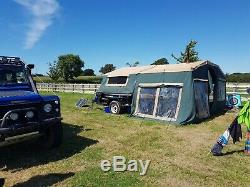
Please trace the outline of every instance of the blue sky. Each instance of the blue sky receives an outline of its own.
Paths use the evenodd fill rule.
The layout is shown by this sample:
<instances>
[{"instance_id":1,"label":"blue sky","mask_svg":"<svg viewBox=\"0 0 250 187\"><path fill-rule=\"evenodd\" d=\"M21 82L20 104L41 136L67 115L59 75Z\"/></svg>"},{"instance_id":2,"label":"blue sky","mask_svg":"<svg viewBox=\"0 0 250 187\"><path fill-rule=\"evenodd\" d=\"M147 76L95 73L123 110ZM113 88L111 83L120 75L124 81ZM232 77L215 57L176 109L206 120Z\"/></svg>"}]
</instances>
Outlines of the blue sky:
<instances>
[{"instance_id":1,"label":"blue sky","mask_svg":"<svg viewBox=\"0 0 250 187\"><path fill-rule=\"evenodd\" d=\"M123 67L128 62L139 61L141 65L149 64L158 58L165 57L172 63L177 63L171 57L172 52L177 56L191 38L198 41L197 49L201 59L208 60L220 65L224 72L250 72L250 0L211 0L207 1L195 0L83 0L6 0L0 2L1 9L0 14L0 25L1 55L9 55L20 56L28 63L34 63L36 67L36 73L46 73L48 69L48 62L53 62L58 55L70 53L77 54L85 61L85 68L93 68L97 74L101 66L107 63L112 63L117 67Z\"/></svg>"}]
</instances>

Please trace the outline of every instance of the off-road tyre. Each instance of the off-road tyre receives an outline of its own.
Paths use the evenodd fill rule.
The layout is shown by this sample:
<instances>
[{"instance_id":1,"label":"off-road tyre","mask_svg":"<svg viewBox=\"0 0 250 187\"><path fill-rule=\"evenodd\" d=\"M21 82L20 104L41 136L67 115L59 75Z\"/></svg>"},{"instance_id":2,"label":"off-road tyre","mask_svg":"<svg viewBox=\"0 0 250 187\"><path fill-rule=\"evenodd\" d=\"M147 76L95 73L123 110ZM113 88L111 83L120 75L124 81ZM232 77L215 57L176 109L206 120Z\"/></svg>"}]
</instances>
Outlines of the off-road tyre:
<instances>
[{"instance_id":1,"label":"off-road tyre","mask_svg":"<svg viewBox=\"0 0 250 187\"><path fill-rule=\"evenodd\" d=\"M61 122L56 122L58 123L52 124L46 129L46 130L42 132L42 135L40 139L40 143L43 148L48 149L59 147L61 145L63 137L63 130Z\"/></svg>"}]
</instances>

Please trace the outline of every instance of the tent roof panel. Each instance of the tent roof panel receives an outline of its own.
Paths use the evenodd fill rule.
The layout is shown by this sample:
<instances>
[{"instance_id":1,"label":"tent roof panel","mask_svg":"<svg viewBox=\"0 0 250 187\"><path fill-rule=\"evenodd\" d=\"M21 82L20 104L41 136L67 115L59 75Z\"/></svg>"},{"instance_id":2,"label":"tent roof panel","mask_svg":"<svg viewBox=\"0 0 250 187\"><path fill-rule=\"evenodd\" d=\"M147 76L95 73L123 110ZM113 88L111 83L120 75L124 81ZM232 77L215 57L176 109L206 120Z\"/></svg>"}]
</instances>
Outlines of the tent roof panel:
<instances>
[{"instance_id":1,"label":"tent roof panel","mask_svg":"<svg viewBox=\"0 0 250 187\"><path fill-rule=\"evenodd\" d=\"M163 65L150 65L146 66L130 67L121 68L105 74L107 77L124 76L128 76L131 74L157 73L164 72L183 72L192 71L196 69L201 66L208 64L218 67L217 65L212 63L208 61L196 61L198 62L188 63L171 64Z\"/></svg>"},{"instance_id":2,"label":"tent roof panel","mask_svg":"<svg viewBox=\"0 0 250 187\"><path fill-rule=\"evenodd\" d=\"M148 66L144 66L132 67L126 67L115 70L106 74L105 75L109 77L122 76L127 76L131 74L137 74L146 70L149 69L153 68L153 66L149 65Z\"/></svg>"}]
</instances>

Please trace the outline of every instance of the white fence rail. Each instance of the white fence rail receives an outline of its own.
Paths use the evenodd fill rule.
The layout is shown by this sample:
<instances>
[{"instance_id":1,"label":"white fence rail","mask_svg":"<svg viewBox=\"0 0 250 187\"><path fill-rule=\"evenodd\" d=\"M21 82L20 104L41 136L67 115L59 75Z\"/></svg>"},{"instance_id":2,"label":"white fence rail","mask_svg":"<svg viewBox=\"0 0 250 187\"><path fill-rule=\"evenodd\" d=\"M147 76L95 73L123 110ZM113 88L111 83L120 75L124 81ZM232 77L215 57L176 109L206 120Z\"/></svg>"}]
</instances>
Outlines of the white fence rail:
<instances>
[{"instance_id":1,"label":"white fence rail","mask_svg":"<svg viewBox=\"0 0 250 187\"><path fill-rule=\"evenodd\" d=\"M227 83L226 85L226 89L228 94L231 93L236 93L245 94L249 94L247 93L247 89L249 89L250 87L250 83Z\"/></svg>"},{"instance_id":2,"label":"white fence rail","mask_svg":"<svg viewBox=\"0 0 250 187\"><path fill-rule=\"evenodd\" d=\"M50 91L59 92L86 93L95 93L96 91L100 86L100 84L65 84L47 83L37 83L37 89L40 91ZM236 92L242 94L247 94L247 89L250 88L250 83L227 83L226 85L227 91L227 93L234 93Z\"/></svg>"},{"instance_id":3,"label":"white fence rail","mask_svg":"<svg viewBox=\"0 0 250 187\"><path fill-rule=\"evenodd\" d=\"M95 93L96 91L100 86L100 84L65 84L47 83L37 83L37 89L40 91L45 91L62 92L80 93Z\"/></svg>"}]
</instances>

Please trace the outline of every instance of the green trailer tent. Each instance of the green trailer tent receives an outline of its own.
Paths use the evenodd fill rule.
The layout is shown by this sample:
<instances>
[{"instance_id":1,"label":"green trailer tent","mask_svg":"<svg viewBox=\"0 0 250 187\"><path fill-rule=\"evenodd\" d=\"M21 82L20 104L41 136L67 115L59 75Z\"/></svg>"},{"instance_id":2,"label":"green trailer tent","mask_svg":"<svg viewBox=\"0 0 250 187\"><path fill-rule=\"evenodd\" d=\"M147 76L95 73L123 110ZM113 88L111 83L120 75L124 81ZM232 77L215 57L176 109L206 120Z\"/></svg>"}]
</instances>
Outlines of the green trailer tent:
<instances>
[{"instance_id":1,"label":"green trailer tent","mask_svg":"<svg viewBox=\"0 0 250 187\"><path fill-rule=\"evenodd\" d=\"M223 111L226 100L226 85L225 76L219 67L219 66L208 61L198 61L200 62L162 65L156 65L137 67L129 67L116 70L106 74L98 91L99 92L107 94L126 95L131 95L131 113L132 115L145 118L156 119L179 124L184 124L202 121L202 120L220 112Z\"/></svg>"}]
</instances>

